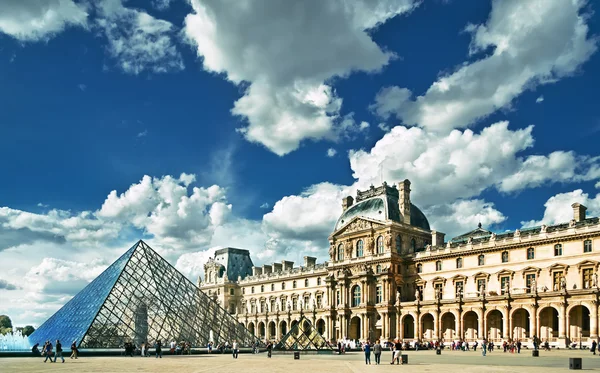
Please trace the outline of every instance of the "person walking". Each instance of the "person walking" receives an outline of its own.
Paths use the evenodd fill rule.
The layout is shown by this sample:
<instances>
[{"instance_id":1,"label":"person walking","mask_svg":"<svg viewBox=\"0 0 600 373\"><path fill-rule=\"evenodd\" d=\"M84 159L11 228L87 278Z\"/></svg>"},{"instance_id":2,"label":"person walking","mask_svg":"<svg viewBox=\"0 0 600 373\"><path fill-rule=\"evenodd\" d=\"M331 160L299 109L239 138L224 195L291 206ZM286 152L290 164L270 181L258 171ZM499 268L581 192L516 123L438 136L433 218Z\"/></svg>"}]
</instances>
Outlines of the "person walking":
<instances>
[{"instance_id":1,"label":"person walking","mask_svg":"<svg viewBox=\"0 0 600 373\"><path fill-rule=\"evenodd\" d=\"M64 364L65 360L62 354L62 345L59 340L57 338L55 348L56 348L56 352L54 358L54 362L56 362L59 356Z\"/></svg>"},{"instance_id":2,"label":"person walking","mask_svg":"<svg viewBox=\"0 0 600 373\"><path fill-rule=\"evenodd\" d=\"M375 358L376 365L379 365L381 356L382 348L380 341L381 340L377 340L375 344L373 346L373 351Z\"/></svg>"},{"instance_id":3,"label":"person walking","mask_svg":"<svg viewBox=\"0 0 600 373\"><path fill-rule=\"evenodd\" d=\"M74 340L70 347L72 352L70 356L71 359L77 359L78 357L78 353L76 340Z\"/></svg>"},{"instance_id":4,"label":"person walking","mask_svg":"<svg viewBox=\"0 0 600 373\"><path fill-rule=\"evenodd\" d=\"M46 343L44 346L44 351L46 355L46 357L44 361L45 364L47 360L50 360L50 362L54 362L52 360L52 351L53 347L51 342L50 341L46 341Z\"/></svg>"},{"instance_id":5,"label":"person walking","mask_svg":"<svg viewBox=\"0 0 600 373\"><path fill-rule=\"evenodd\" d=\"M596 350L597 344L596 340L594 340L591 345L590 351L594 354L592 355L596 355Z\"/></svg>"},{"instance_id":6,"label":"person walking","mask_svg":"<svg viewBox=\"0 0 600 373\"><path fill-rule=\"evenodd\" d=\"M487 339L485 337L482 342L482 356L486 356L488 345Z\"/></svg>"},{"instance_id":7,"label":"person walking","mask_svg":"<svg viewBox=\"0 0 600 373\"><path fill-rule=\"evenodd\" d=\"M232 344L232 354L234 359L238 359L239 347L238 343L235 339Z\"/></svg>"},{"instance_id":8,"label":"person walking","mask_svg":"<svg viewBox=\"0 0 600 373\"><path fill-rule=\"evenodd\" d=\"M273 346L271 342L272 341L267 341L266 350L267 348L267 354L268 352L267 357L270 358L271 358L272 354L272 350Z\"/></svg>"},{"instance_id":9,"label":"person walking","mask_svg":"<svg viewBox=\"0 0 600 373\"><path fill-rule=\"evenodd\" d=\"M363 350L365 354L365 363L369 365L371 364L370 358L371 354L371 347L370 342L368 339L363 345Z\"/></svg>"},{"instance_id":10,"label":"person walking","mask_svg":"<svg viewBox=\"0 0 600 373\"><path fill-rule=\"evenodd\" d=\"M521 354L520 353L521 349L521 345L522 345L520 340L517 340L516 345L517 353Z\"/></svg>"}]
</instances>

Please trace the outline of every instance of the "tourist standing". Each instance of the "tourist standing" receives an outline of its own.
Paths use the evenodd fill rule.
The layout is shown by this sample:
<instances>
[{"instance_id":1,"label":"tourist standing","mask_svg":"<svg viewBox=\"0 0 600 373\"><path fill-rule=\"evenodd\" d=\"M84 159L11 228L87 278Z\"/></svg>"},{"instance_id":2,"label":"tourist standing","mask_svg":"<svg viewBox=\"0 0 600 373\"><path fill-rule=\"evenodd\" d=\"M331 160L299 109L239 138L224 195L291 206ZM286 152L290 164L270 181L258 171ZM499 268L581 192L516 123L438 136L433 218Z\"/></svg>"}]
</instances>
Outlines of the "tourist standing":
<instances>
[{"instance_id":1,"label":"tourist standing","mask_svg":"<svg viewBox=\"0 0 600 373\"><path fill-rule=\"evenodd\" d=\"M590 349L594 356L595 354L596 356L596 350L597 344L596 340L594 340L591 345L591 348Z\"/></svg>"},{"instance_id":2,"label":"tourist standing","mask_svg":"<svg viewBox=\"0 0 600 373\"><path fill-rule=\"evenodd\" d=\"M44 361L44 363L49 359L51 363L52 361L52 349L53 347L50 341L46 341L46 343L44 346L44 351L46 355L46 357Z\"/></svg>"},{"instance_id":3,"label":"tourist standing","mask_svg":"<svg viewBox=\"0 0 600 373\"><path fill-rule=\"evenodd\" d=\"M170 343L170 352L172 356L175 353L176 343L173 339Z\"/></svg>"},{"instance_id":4,"label":"tourist standing","mask_svg":"<svg viewBox=\"0 0 600 373\"><path fill-rule=\"evenodd\" d=\"M272 350L273 346L271 342L272 341L267 341L266 349L267 349L268 354L268 358L271 358L272 354Z\"/></svg>"},{"instance_id":5,"label":"tourist standing","mask_svg":"<svg viewBox=\"0 0 600 373\"><path fill-rule=\"evenodd\" d=\"M369 365L371 364L370 358L371 352L371 347L370 342L368 339L364 345L363 344L363 348L365 355L365 363Z\"/></svg>"},{"instance_id":6,"label":"tourist standing","mask_svg":"<svg viewBox=\"0 0 600 373\"><path fill-rule=\"evenodd\" d=\"M160 340L156 341L154 346L156 354L156 358L162 358L162 342L163 341Z\"/></svg>"},{"instance_id":7,"label":"tourist standing","mask_svg":"<svg viewBox=\"0 0 600 373\"><path fill-rule=\"evenodd\" d=\"M488 343L486 338L484 338L482 342L482 356L486 356L487 351Z\"/></svg>"},{"instance_id":8,"label":"tourist standing","mask_svg":"<svg viewBox=\"0 0 600 373\"><path fill-rule=\"evenodd\" d=\"M376 365L379 365L380 363L380 359L381 355L382 347L379 340L378 339L373 347L373 350L375 358Z\"/></svg>"},{"instance_id":9,"label":"tourist standing","mask_svg":"<svg viewBox=\"0 0 600 373\"><path fill-rule=\"evenodd\" d=\"M232 354L234 359L238 359L239 347L238 343L235 339L232 344Z\"/></svg>"},{"instance_id":10,"label":"tourist standing","mask_svg":"<svg viewBox=\"0 0 600 373\"><path fill-rule=\"evenodd\" d=\"M56 352L54 358L54 362L56 362L59 356L64 364L65 360L62 354L62 344L59 342L61 341L57 339L56 342Z\"/></svg>"},{"instance_id":11,"label":"tourist standing","mask_svg":"<svg viewBox=\"0 0 600 373\"><path fill-rule=\"evenodd\" d=\"M522 345L520 340L517 340L516 344L517 352L518 353L520 353L521 348L521 344Z\"/></svg>"}]
</instances>

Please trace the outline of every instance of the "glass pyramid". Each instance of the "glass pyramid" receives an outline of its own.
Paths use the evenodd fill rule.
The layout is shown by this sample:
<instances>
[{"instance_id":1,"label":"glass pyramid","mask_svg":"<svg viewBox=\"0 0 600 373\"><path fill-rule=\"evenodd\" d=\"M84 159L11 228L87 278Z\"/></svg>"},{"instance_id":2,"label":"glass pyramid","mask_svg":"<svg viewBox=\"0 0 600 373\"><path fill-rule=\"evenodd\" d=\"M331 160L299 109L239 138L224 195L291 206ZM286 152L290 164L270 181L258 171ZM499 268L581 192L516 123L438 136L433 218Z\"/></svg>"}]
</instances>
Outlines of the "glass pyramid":
<instances>
[{"instance_id":1,"label":"glass pyramid","mask_svg":"<svg viewBox=\"0 0 600 373\"><path fill-rule=\"evenodd\" d=\"M151 343L160 340L165 344L173 340L190 342L192 346L206 346L210 340L216 343L237 340L241 346L249 346L258 341L247 329L159 255L143 241L139 241L37 329L29 338L30 344L59 339L65 345L77 341L79 348L120 348L127 342L132 342L137 346L144 342Z\"/></svg>"},{"instance_id":2,"label":"glass pyramid","mask_svg":"<svg viewBox=\"0 0 600 373\"><path fill-rule=\"evenodd\" d=\"M331 348L325 339L317 330L306 317L302 316L298 323L293 327L290 330L280 341L275 347L275 349L282 350L331 350Z\"/></svg>"}]
</instances>

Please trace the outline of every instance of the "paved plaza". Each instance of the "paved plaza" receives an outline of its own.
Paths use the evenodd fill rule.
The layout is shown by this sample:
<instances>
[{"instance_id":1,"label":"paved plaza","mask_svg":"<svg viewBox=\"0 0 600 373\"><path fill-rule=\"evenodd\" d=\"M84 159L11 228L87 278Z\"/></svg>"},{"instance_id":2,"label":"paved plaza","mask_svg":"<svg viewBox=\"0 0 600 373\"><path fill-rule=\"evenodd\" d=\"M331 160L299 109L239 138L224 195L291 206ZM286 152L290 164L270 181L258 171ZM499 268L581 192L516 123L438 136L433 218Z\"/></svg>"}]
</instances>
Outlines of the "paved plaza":
<instances>
[{"instance_id":1,"label":"paved plaza","mask_svg":"<svg viewBox=\"0 0 600 373\"><path fill-rule=\"evenodd\" d=\"M399 371L406 372L459 372L463 373L478 372L525 372L529 373L544 372L565 372L568 368L568 357L583 357L583 370L600 371L600 356L593 356L589 351L566 351L540 352L540 358L533 358L530 351L524 351L521 355L499 352L494 352L485 357L481 356L479 352L456 352L444 351L440 357L431 351L408 352L409 364L404 366L390 365L390 351L382 354L382 364L378 366L366 366L364 362L364 354L358 352L341 355L302 355L300 360L294 360L292 355L275 355L269 360L264 352L258 355L242 354L236 361L229 355L218 355L165 356L161 359L134 357L84 357L77 360L66 359L66 363L43 363L43 358L0 358L0 372L175 372L179 373L194 372L238 372L251 373L256 372L309 373L326 372L347 373L380 371L385 372Z\"/></svg>"}]
</instances>

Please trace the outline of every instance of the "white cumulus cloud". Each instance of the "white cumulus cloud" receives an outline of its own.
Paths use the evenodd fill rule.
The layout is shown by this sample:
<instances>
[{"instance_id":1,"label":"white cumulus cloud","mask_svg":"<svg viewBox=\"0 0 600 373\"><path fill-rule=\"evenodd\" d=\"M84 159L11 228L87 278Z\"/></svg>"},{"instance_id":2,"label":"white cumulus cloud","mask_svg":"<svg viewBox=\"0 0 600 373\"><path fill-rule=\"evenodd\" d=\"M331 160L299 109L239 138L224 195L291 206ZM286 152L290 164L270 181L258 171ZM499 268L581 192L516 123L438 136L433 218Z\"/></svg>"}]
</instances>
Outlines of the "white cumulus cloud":
<instances>
[{"instance_id":1,"label":"white cumulus cloud","mask_svg":"<svg viewBox=\"0 0 600 373\"><path fill-rule=\"evenodd\" d=\"M326 153L327 157L334 157L337 153L336 149L333 148L329 148Z\"/></svg>"},{"instance_id":2,"label":"white cumulus cloud","mask_svg":"<svg viewBox=\"0 0 600 373\"><path fill-rule=\"evenodd\" d=\"M560 193L549 198L544 205L545 209L543 216L541 220L535 220L520 222L525 227L538 226L542 224L547 224L547 225L567 222L573 219L573 211L571 205L574 203L579 203L587 207L587 216L600 216L600 194L598 194L594 197L591 197L580 189L578 189L571 192Z\"/></svg>"}]
</instances>

